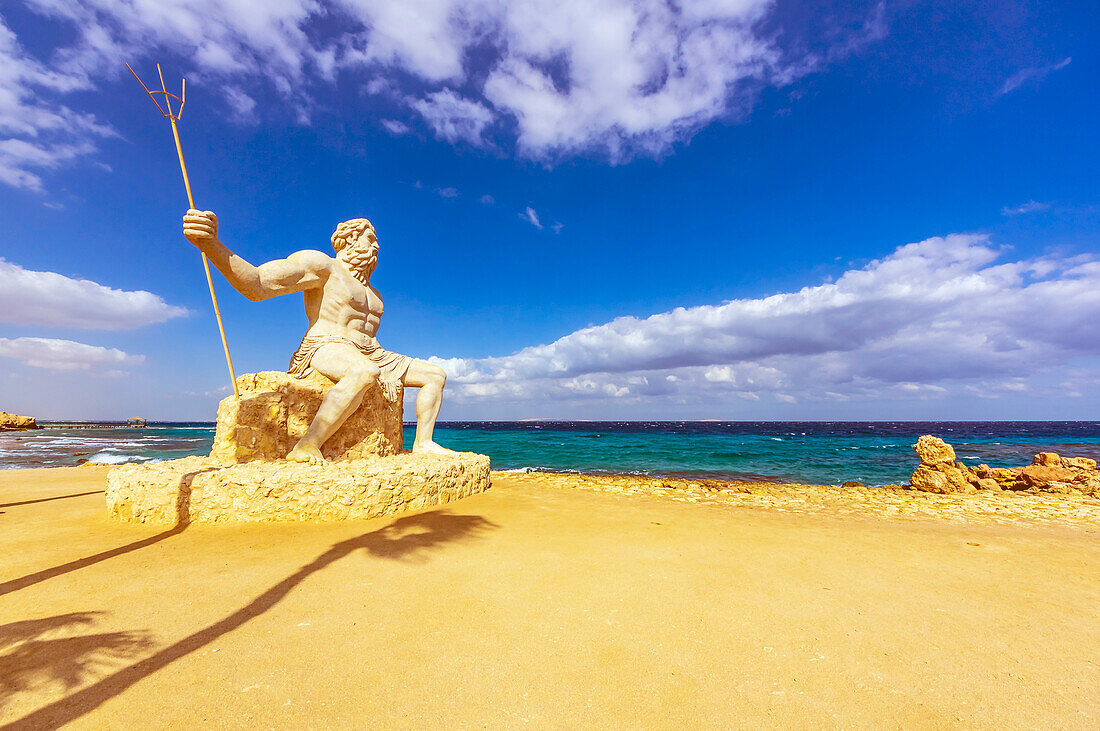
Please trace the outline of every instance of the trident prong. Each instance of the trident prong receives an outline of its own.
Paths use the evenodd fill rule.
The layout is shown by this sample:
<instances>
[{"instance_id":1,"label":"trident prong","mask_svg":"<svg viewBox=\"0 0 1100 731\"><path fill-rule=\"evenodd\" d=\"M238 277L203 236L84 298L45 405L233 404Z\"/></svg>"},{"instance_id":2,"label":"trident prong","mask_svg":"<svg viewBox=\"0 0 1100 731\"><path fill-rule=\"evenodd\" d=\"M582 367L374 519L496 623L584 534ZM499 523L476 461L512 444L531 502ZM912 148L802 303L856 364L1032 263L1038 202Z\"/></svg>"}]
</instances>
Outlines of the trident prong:
<instances>
[{"instance_id":1,"label":"trident prong","mask_svg":"<svg viewBox=\"0 0 1100 731\"><path fill-rule=\"evenodd\" d=\"M163 116L170 119L174 139L190 208L195 209L194 202L177 126L185 103L186 83L184 78L181 83L181 95L177 96L167 91L159 62L156 69L162 86L162 91L150 91L128 64L125 65L151 99ZM234 394L239 398L239 392L222 320L214 288L207 255L202 251L202 259L214 310L233 387ZM163 108L154 95L162 95L168 112ZM171 106L171 98L179 102L178 108L174 113Z\"/></svg>"},{"instance_id":2,"label":"trident prong","mask_svg":"<svg viewBox=\"0 0 1100 731\"><path fill-rule=\"evenodd\" d=\"M150 91L128 64L125 64L127 68L142 87L164 117L170 118L179 121L185 101L186 79L182 79L181 88L181 97L167 92L159 64L157 64L158 74L162 84L162 91ZM155 98L154 94L164 96L165 106L169 107L167 113L161 106L160 102ZM173 114L170 104L170 99L176 99L180 105L177 111Z\"/></svg>"}]
</instances>

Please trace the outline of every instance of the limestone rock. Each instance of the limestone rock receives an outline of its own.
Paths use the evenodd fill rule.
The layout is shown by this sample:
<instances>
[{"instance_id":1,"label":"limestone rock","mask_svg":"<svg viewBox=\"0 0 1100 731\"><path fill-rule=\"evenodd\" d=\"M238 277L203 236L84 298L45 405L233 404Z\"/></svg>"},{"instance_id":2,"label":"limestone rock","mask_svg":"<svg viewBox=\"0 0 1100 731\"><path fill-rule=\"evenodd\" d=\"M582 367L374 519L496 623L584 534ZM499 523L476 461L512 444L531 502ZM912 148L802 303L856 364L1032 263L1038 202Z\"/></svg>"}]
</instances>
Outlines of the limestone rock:
<instances>
[{"instance_id":1,"label":"limestone rock","mask_svg":"<svg viewBox=\"0 0 1100 731\"><path fill-rule=\"evenodd\" d=\"M1003 489L1000 484L995 479L989 478L979 478L976 482L972 482L977 489L991 491L1002 491Z\"/></svg>"},{"instance_id":2,"label":"limestone rock","mask_svg":"<svg viewBox=\"0 0 1100 731\"><path fill-rule=\"evenodd\" d=\"M1072 481L1077 474L1074 470L1058 466L1047 466L1043 464L1034 464L1021 468L1018 472L1020 481L1030 488L1041 488L1050 483Z\"/></svg>"},{"instance_id":3,"label":"limestone rock","mask_svg":"<svg viewBox=\"0 0 1100 731\"><path fill-rule=\"evenodd\" d=\"M920 459L921 463L911 477L910 482L914 489L936 493L971 493L977 490L975 484L979 478L961 462L956 462L956 456L953 448L941 439L931 435L923 435L913 447Z\"/></svg>"},{"instance_id":4,"label":"limestone rock","mask_svg":"<svg viewBox=\"0 0 1100 731\"><path fill-rule=\"evenodd\" d=\"M913 447L920 460L922 465L935 466L945 463L949 465L955 462L956 456L952 447L941 439L931 435L923 435Z\"/></svg>"},{"instance_id":5,"label":"limestone rock","mask_svg":"<svg viewBox=\"0 0 1100 731\"><path fill-rule=\"evenodd\" d=\"M1050 452L1043 452L1034 455L1032 465L1038 465L1052 467L1062 467L1062 457L1056 453Z\"/></svg>"},{"instance_id":6,"label":"limestone rock","mask_svg":"<svg viewBox=\"0 0 1100 731\"><path fill-rule=\"evenodd\" d=\"M973 492L977 490L1021 490L1059 494L1085 494L1100 497L1100 474L1095 460L1083 457L1063 457L1051 451L1035 454L1031 465L1017 468L992 468L984 464L972 469L957 461L952 447L936 437L926 435L921 437L913 448L921 458L921 463L910 479L912 489L936 493Z\"/></svg>"},{"instance_id":7,"label":"limestone rock","mask_svg":"<svg viewBox=\"0 0 1100 731\"><path fill-rule=\"evenodd\" d=\"M332 382L316 372L305 378L298 378L283 372L267 371L253 374L243 374L236 379L241 398L229 396L219 404L216 432L211 457L223 463L240 463L255 460L282 460L308 428ZM358 460L373 455L394 455L402 448L402 395L399 388L394 401L388 400L379 385L369 388L360 407L322 447L322 452L327 460Z\"/></svg>"},{"instance_id":8,"label":"limestone rock","mask_svg":"<svg viewBox=\"0 0 1100 731\"><path fill-rule=\"evenodd\" d=\"M972 493L977 489L971 482L968 474L949 463L942 463L934 467L922 463L913 474L910 481L913 488L921 491L944 494L949 493Z\"/></svg>"},{"instance_id":9,"label":"limestone rock","mask_svg":"<svg viewBox=\"0 0 1100 731\"><path fill-rule=\"evenodd\" d=\"M373 456L318 465L284 462L254 461L238 464L224 464L213 458L193 457L152 464L120 466L108 473L106 498L110 516L130 522L169 524L188 522L273 521L318 521L372 518L446 503L490 488L490 458L472 453L441 455L403 453L391 456Z\"/></svg>"},{"instance_id":10,"label":"limestone rock","mask_svg":"<svg viewBox=\"0 0 1100 731\"><path fill-rule=\"evenodd\" d=\"M0 431L15 430L26 430L39 428L34 417L23 416L0 411Z\"/></svg>"}]
</instances>

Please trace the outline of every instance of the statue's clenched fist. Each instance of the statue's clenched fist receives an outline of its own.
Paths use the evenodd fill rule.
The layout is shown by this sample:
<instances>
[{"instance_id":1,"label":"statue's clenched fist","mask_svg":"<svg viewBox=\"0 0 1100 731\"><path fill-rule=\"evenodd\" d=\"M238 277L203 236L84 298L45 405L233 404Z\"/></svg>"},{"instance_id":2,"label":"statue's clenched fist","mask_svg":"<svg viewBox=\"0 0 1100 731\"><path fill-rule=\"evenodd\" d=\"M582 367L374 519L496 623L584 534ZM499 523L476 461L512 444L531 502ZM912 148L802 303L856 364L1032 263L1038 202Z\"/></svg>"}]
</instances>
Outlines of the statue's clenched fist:
<instances>
[{"instance_id":1,"label":"statue's clenched fist","mask_svg":"<svg viewBox=\"0 0 1100 731\"><path fill-rule=\"evenodd\" d=\"M199 246L213 240L217 240L218 226L217 216L211 211L201 211L194 209L189 209L183 219L183 231L185 236L192 244Z\"/></svg>"}]
</instances>

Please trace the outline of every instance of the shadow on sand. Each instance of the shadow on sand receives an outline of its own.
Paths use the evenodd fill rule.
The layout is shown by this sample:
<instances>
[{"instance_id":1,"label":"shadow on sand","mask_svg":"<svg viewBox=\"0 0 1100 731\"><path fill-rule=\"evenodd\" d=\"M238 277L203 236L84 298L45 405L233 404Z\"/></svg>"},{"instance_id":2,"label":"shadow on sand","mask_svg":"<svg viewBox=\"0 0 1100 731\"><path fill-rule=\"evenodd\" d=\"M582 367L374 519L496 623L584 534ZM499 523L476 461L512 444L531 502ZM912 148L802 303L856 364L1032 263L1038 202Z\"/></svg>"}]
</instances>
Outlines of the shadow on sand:
<instances>
[{"instance_id":1,"label":"shadow on sand","mask_svg":"<svg viewBox=\"0 0 1100 731\"><path fill-rule=\"evenodd\" d=\"M97 612L79 612L0 625L0 675L0 710L18 693L59 685L63 693L110 671L153 648L155 644L146 632L112 632L51 638L50 634L70 632L74 629L88 627L96 622Z\"/></svg>"},{"instance_id":2,"label":"shadow on sand","mask_svg":"<svg viewBox=\"0 0 1100 731\"><path fill-rule=\"evenodd\" d=\"M103 494L105 490L94 490L80 493L50 497L0 504L0 508L12 507L32 504L51 501L80 497L97 494Z\"/></svg>"},{"instance_id":3,"label":"shadow on sand","mask_svg":"<svg viewBox=\"0 0 1100 731\"><path fill-rule=\"evenodd\" d=\"M499 526L480 516L453 514L444 510L404 517L382 528L335 544L319 556L264 592L239 610L136 663L120 670L67 697L46 706L4 727L8 729L34 729L59 727L81 717L150 675L236 629L275 606L308 577L346 556L361 549L374 556L400 561L426 561L431 550L448 543L476 538Z\"/></svg>"},{"instance_id":4,"label":"shadow on sand","mask_svg":"<svg viewBox=\"0 0 1100 731\"><path fill-rule=\"evenodd\" d=\"M190 518L190 499L192 482L196 476L213 468L209 468L186 474L181 480L180 489L176 499L176 524L173 528L150 537L106 551L0 583L0 596L16 591L49 579L99 563L103 561L153 545L182 532L187 528ZM69 495L29 502L37 502L79 496ZM16 505L25 503L11 503Z\"/></svg>"}]
</instances>

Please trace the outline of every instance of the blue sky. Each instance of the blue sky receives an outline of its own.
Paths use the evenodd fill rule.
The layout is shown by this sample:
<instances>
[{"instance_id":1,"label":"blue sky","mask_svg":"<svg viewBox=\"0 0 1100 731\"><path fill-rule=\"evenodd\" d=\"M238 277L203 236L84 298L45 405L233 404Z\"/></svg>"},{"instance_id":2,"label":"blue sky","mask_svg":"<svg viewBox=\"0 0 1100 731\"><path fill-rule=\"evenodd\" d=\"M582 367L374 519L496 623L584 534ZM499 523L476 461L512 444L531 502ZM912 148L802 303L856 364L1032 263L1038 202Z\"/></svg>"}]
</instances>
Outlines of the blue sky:
<instances>
[{"instance_id":1,"label":"blue sky","mask_svg":"<svg viewBox=\"0 0 1100 731\"><path fill-rule=\"evenodd\" d=\"M122 65L129 61L149 83L159 60L173 85L186 74L189 88L181 133L198 205L220 214L223 241L255 264L303 248L325 249L336 222L363 214L375 222L383 249L374 281L387 302L379 341L387 348L441 363L450 375L442 418L993 419L1096 418L1100 387L1100 126L1100 14L1093 3L984 2L818 4L754 0L527 2L426 0L321 2L28 0L0 7L0 408L47 418L211 419L229 384L198 254L178 233L186 201L167 125ZM283 370L306 325L299 297L250 304L221 280L217 288L237 372Z\"/></svg>"}]
</instances>

